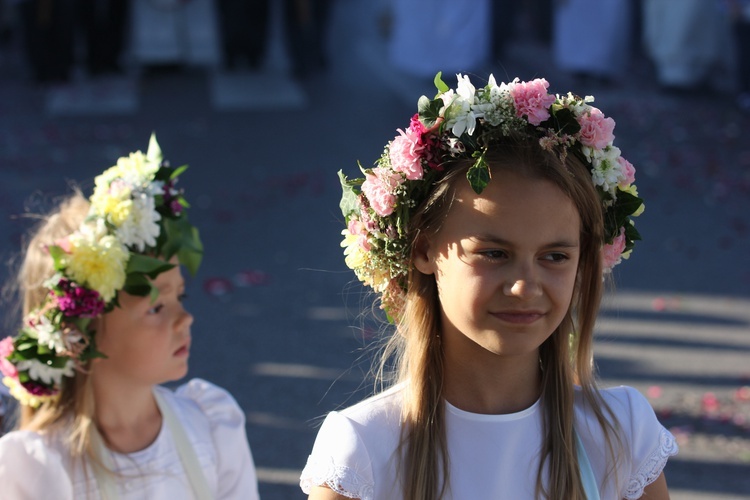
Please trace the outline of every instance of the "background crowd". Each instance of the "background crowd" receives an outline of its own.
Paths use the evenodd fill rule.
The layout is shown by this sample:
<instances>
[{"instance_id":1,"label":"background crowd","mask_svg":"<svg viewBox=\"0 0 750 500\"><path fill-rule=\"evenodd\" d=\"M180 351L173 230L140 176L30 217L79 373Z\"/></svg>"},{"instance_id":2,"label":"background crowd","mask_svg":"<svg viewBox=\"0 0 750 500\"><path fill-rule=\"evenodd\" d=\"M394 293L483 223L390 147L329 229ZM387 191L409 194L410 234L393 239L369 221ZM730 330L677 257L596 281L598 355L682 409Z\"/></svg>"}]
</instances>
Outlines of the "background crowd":
<instances>
[{"instance_id":1,"label":"background crowd","mask_svg":"<svg viewBox=\"0 0 750 500\"><path fill-rule=\"evenodd\" d=\"M613 85L629 71L634 58L645 59L653 66L658 83L668 90L687 91L710 88L734 94L743 108L750 105L750 4L745 0L614 0L602 3L595 0L534 0L529 2L476 0L465 4L438 0L381 1L380 25L389 42L389 56L394 65L408 72L427 75L438 66L448 72L458 69L477 68L488 61L500 59L507 44L515 38L532 36L552 49L556 65L580 78ZM246 67L257 71L267 57L272 10L279 8L291 73L300 78L326 67L326 37L332 0L288 0L274 4L268 0L1 0L0 5L0 42L7 46L14 38L21 39L31 79L39 83L69 82L76 67L83 68L88 76L116 73L149 65L199 64L230 70ZM177 50L154 57L137 47L156 43L179 45L203 45L209 56L193 58L188 50ZM167 35L159 39L139 26L150 20L166 26ZM203 13L195 18L184 13L191 9Z\"/></svg>"}]
</instances>

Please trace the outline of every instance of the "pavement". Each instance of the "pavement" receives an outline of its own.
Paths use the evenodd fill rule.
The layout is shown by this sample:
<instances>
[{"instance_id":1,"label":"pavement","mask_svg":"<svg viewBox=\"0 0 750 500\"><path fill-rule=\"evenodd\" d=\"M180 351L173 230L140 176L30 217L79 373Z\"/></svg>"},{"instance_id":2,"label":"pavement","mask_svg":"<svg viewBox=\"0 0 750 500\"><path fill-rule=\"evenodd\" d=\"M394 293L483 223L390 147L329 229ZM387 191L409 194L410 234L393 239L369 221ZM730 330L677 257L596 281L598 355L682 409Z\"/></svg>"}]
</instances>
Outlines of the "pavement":
<instances>
[{"instance_id":1,"label":"pavement","mask_svg":"<svg viewBox=\"0 0 750 500\"><path fill-rule=\"evenodd\" d=\"M209 65L192 65L177 71L131 71L124 77L92 80L80 74L69 86L43 87L31 84L16 45L0 51L0 256L11 263L0 276L5 282L12 273L22 238L34 220L21 214L43 212L75 182L89 193L95 176L119 156L145 147L153 130L173 164L191 164L182 181L192 203L190 217L200 228L207 252L203 267L188 283L189 307L195 316L191 376L202 377L229 389L248 415L248 436L258 469L262 499L271 500L302 498L297 481L325 413L354 403L371 392L370 364L383 328L363 314L369 300L344 264L339 246L341 226L337 169L356 174L356 161L371 165L398 128L407 126L420 94L434 95L431 80L407 76L389 67L378 18L382 2L351 0L334 4L330 28L330 62L328 70L300 81L290 78L278 37L262 70L227 73ZM672 498L690 500L750 499L750 221L750 142L750 119L721 91L674 95L658 89L648 63L638 58L620 83L609 86L579 82L555 68L547 47L529 38L512 43L504 58L475 73L483 78L491 71L500 79L546 77L555 92L595 93L598 106L617 120L617 144L638 170L638 185L648 208L637 224L644 238L631 259L615 271L615 288L607 295L598 328L596 358L602 386L631 384L649 397L663 424L677 436L681 450L666 468ZM11 301L2 301L6 330L16 330Z\"/></svg>"}]
</instances>

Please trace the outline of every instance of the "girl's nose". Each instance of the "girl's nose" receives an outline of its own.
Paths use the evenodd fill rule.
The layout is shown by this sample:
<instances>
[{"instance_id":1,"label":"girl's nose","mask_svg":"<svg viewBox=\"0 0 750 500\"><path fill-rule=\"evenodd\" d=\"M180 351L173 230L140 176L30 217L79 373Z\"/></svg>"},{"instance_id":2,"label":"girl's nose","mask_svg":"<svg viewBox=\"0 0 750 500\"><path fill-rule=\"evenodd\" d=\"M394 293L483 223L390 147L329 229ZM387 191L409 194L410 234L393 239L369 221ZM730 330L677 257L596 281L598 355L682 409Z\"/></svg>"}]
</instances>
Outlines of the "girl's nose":
<instances>
[{"instance_id":1,"label":"girl's nose","mask_svg":"<svg viewBox=\"0 0 750 500\"><path fill-rule=\"evenodd\" d=\"M176 324L177 329L189 328L192 324L194 319L193 315L183 308L177 319Z\"/></svg>"},{"instance_id":2,"label":"girl's nose","mask_svg":"<svg viewBox=\"0 0 750 500\"><path fill-rule=\"evenodd\" d=\"M522 299L529 299L537 297L541 294L541 286L537 278L534 274L533 265L528 263L524 264L519 263L515 273L510 276L503 285L503 293L507 296Z\"/></svg>"},{"instance_id":3,"label":"girl's nose","mask_svg":"<svg viewBox=\"0 0 750 500\"><path fill-rule=\"evenodd\" d=\"M504 284L503 289L504 295L524 299L533 298L539 296L541 292L541 288L535 280L525 279L520 279L516 280L510 280Z\"/></svg>"}]
</instances>

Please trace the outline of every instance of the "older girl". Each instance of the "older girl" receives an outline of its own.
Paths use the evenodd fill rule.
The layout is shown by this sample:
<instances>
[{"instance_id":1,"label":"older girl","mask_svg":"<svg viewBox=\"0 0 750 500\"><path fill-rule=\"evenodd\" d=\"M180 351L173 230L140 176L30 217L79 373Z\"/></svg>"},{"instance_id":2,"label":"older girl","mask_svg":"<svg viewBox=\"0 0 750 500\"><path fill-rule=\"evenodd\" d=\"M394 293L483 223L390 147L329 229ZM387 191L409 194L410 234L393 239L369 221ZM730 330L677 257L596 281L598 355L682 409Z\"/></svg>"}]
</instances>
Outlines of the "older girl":
<instances>
[{"instance_id":1,"label":"older girl","mask_svg":"<svg viewBox=\"0 0 750 500\"><path fill-rule=\"evenodd\" d=\"M348 223L344 243L347 263L362 281L380 294L382 307L397 326L383 358L395 362L399 380L388 390L345 410L328 414L301 477L301 487L313 499L353 498L370 499L504 498L521 499L667 499L668 493L662 469L677 449L673 436L660 425L647 401L631 387L597 390L592 373L592 341L604 273L628 255L639 236L631 219L643 210L634 185L634 170L613 144L614 121L589 104L594 99L549 95L545 79L497 85L492 76L485 87L477 89L461 74L455 91L436 78L439 94L434 100L423 97L409 127L390 142L375 168L365 171L365 179L342 179L344 194L341 206Z\"/></svg>"}]
</instances>

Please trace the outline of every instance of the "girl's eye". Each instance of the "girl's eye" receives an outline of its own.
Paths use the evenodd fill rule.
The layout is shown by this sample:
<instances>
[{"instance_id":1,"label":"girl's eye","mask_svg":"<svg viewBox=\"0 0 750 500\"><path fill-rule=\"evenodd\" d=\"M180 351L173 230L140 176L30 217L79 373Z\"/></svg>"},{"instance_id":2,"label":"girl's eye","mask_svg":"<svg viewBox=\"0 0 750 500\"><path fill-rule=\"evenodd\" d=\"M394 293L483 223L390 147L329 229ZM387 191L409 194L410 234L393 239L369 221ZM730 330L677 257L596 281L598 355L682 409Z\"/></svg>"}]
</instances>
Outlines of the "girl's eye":
<instances>
[{"instance_id":1,"label":"girl's eye","mask_svg":"<svg viewBox=\"0 0 750 500\"><path fill-rule=\"evenodd\" d=\"M506 258L508 254L502 250L487 250L478 252L482 257L492 260L497 260L501 259Z\"/></svg>"},{"instance_id":2,"label":"girl's eye","mask_svg":"<svg viewBox=\"0 0 750 500\"><path fill-rule=\"evenodd\" d=\"M570 258L564 253L558 252L554 252L544 256L544 260L547 260L553 262L563 262L568 260Z\"/></svg>"},{"instance_id":3,"label":"girl's eye","mask_svg":"<svg viewBox=\"0 0 750 500\"><path fill-rule=\"evenodd\" d=\"M157 314L162 310L164 306L161 304L160 304L153 307L148 310L148 314Z\"/></svg>"},{"instance_id":4,"label":"girl's eye","mask_svg":"<svg viewBox=\"0 0 750 500\"><path fill-rule=\"evenodd\" d=\"M178 301L181 302L185 301L188 297L188 295L187 293L183 293L179 295L178 296Z\"/></svg>"}]
</instances>

